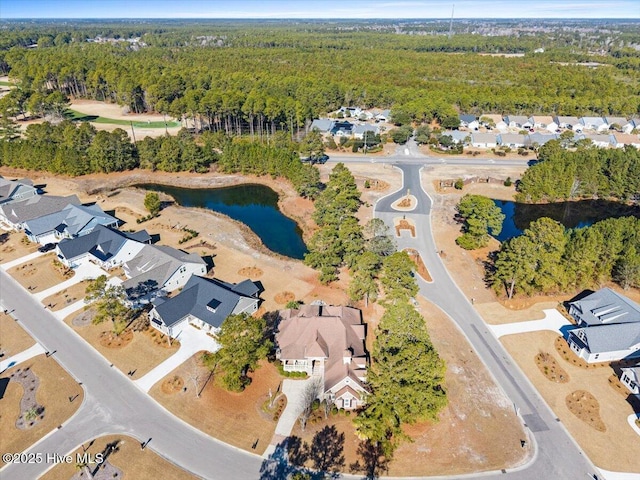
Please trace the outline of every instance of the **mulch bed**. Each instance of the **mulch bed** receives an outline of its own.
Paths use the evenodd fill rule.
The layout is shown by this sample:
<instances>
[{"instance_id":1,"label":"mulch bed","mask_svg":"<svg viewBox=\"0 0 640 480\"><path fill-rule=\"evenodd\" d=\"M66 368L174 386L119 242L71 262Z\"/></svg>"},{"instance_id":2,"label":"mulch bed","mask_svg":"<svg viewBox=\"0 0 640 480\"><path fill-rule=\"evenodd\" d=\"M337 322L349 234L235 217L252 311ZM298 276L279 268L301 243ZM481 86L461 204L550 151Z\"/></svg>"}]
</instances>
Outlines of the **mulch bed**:
<instances>
[{"instance_id":1,"label":"mulch bed","mask_svg":"<svg viewBox=\"0 0 640 480\"><path fill-rule=\"evenodd\" d=\"M570 363L580 368L587 369L594 369L604 367L609 367L609 362L595 363L588 363L582 359L577 356L571 349L564 338L560 336L555 339L554 345L559 355L565 360Z\"/></svg>"},{"instance_id":2,"label":"mulch bed","mask_svg":"<svg viewBox=\"0 0 640 480\"><path fill-rule=\"evenodd\" d=\"M295 294L291 292L287 291L284 291L279 293L275 295L274 299L276 303L281 304L285 304L291 301L295 301Z\"/></svg>"},{"instance_id":3,"label":"mulch bed","mask_svg":"<svg viewBox=\"0 0 640 480\"><path fill-rule=\"evenodd\" d=\"M404 251L408 254L410 258L416 266L416 271L425 281L429 282L433 281L421 257L418 252L414 249L405 249Z\"/></svg>"},{"instance_id":4,"label":"mulch bed","mask_svg":"<svg viewBox=\"0 0 640 480\"><path fill-rule=\"evenodd\" d=\"M263 275L263 271L260 268L256 267L243 267L245 268L241 268L238 272L239 275L252 279L261 277Z\"/></svg>"},{"instance_id":5,"label":"mulch bed","mask_svg":"<svg viewBox=\"0 0 640 480\"><path fill-rule=\"evenodd\" d=\"M558 383L567 383L569 380L569 374L560 367L553 356L545 352L541 352L535 356L535 363L546 378L551 381Z\"/></svg>"},{"instance_id":6,"label":"mulch bed","mask_svg":"<svg viewBox=\"0 0 640 480\"><path fill-rule=\"evenodd\" d=\"M109 331L102 332L100 335L100 344L105 347L110 348L120 348L124 347L130 343L133 339L134 334L132 330L128 330L116 336L113 332Z\"/></svg>"},{"instance_id":7,"label":"mulch bed","mask_svg":"<svg viewBox=\"0 0 640 480\"><path fill-rule=\"evenodd\" d=\"M161 386L162 392L166 394L174 394L183 390L184 386L184 380L179 375L175 375L172 377L164 380Z\"/></svg>"},{"instance_id":8,"label":"mulch bed","mask_svg":"<svg viewBox=\"0 0 640 480\"><path fill-rule=\"evenodd\" d=\"M566 398L566 403L569 410L581 420L591 427L598 431L602 432L606 432L606 426L600 417L599 408L599 404L596 398L591 393L584 390L578 390L569 394Z\"/></svg>"},{"instance_id":9,"label":"mulch bed","mask_svg":"<svg viewBox=\"0 0 640 480\"><path fill-rule=\"evenodd\" d=\"M39 380L30 368L28 367L22 369L17 369L10 377L10 381L18 383L23 387L23 395L20 401L20 414L16 422L16 428L23 430L31 428L44 418L44 414L45 410L43 406L39 405L36 400L36 394L39 384ZM35 412L34 418L27 418L29 412Z\"/></svg>"},{"instance_id":10,"label":"mulch bed","mask_svg":"<svg viewBox=\"0 0 640 480\"><path fill-rule=\"evenodd\" d=\"M96 314L96 309L89 309L84 311L83 311L73 318L71 322L73 326L77 326L79 327L91 325Z\"/></svg>"},{"instance_id":11,"label":"mulch bed","mask_svg":"<svg viewBox=\"0 0 640 480\"><path fill-rule=\"evenodd\" d=\"M411 234L412 238L416 236L415 231L415 226L411 225L408 221L403 219L399 221L398 225L395 226L396 234L398 236L400 236L401 230L409 230Z\"/></svg>"}]
</instances>

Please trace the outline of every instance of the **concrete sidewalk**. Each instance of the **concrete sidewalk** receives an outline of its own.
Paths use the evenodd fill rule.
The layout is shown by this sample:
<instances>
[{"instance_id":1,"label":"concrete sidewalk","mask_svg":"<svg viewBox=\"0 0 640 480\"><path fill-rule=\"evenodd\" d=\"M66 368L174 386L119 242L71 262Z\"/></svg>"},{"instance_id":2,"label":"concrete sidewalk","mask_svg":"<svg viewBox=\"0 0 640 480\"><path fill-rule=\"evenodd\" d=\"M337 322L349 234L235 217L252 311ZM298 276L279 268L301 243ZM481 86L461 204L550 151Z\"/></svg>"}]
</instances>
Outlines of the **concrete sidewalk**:
<instances>
[{"instance_id":1,"label":"concrete sidewalk","mask_svg":"<svg viewBox=\"0 0 640 480\"><path fill-rule=\"evenodd\" d=\"M5 371L5 370L41 354L45 353L45 350L38 342L31 347L7 359L0 362L0 373Z\"/></svg>"},{"instance_id":2,"label":"concrete sidewalk","mask_svg":"<svg viewBox=\"0 0 640 480\"><path fill-rule=\"evenodd\" d=\"M94 264L89 262L85 262L80 265L74 270L76 272L72 278L40 292L33 294L36 299L41 300L53 294L71 286L81 282L82 280L93 279L106 274L101 268Z\"/></svg>"},{"instance_id":3,"label":"concrete sidewalk","mask_svg":"<svg viewBox=\"0 0 640 480\"><path fill-rule=\"evenodd\" d=\"M143 392L148 392L152 387L155 384L176 368L186 361L196 353L203 350L213 352L217 351L220 347L216 341L205 333L187 325L180 334L177 339L180 343L180 348L176 353L164 361L142 377L134 382Z\"/></svg>"},{"instance_id":4,"label":"concrete sidewalk","mask_svg":"<svg viewBox=\"0 0 640 480\"><path fill-rule=\"evenodd\" d=\"M555 309L547 309L543 311L545 315L545 319L496 325L486 324L497 338L507 335L545 330L554 331L563 334L561 329L565 327L570 327L575 326Z\"/></svg>"},{"instance_id":5,"label":"concrete sidewalk","mask_svg":"<svg viewBox=\"0 0 640 480\"><path fill-rule=\"evenodd\" d=\"M13 267L34 259L45 254L37 251L32 253L14 260L6 262L0 265L0 268L4 269L5 271Z\"/></svg>"}]
</instances>

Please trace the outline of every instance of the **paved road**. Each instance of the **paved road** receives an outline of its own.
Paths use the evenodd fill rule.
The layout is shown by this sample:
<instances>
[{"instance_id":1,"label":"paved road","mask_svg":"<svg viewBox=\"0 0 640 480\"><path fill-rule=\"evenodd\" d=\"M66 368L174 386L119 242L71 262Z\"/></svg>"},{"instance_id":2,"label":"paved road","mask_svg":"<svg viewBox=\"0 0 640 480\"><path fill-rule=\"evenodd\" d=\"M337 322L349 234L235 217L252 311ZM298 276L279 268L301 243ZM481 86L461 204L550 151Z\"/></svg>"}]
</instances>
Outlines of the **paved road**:
<instances>
[{"instance_id":1,"label":"paved road","mask_svg":"<svg viewBox=\"0 0 640 480\"><path fill-rule=\"evenodd\" d=\"M442 263L432 235L430 214L433 202L422 188L420 181L420 164L398 164L403 173L404 185L399 191L379 200L375 208L375 215L383 220L393 229L393 218L404 215L417 224L417 237L412 239L407 231L397 241L399 249L413 248L419 251L434 282L427 283L418 277L420 293L443 310L457 324L504 392L518 410L534 443L534 457L524 468L504 474L497 473L482 478L508 478L528 480L551 479L586 479L587 475L597 471L527 379L473 308L470 302L453 281ZM399 212L392 209L391 204L406 193L408 188L418 201L417 208L410 212Z\"/></svg>"},{"instance_id":2,"label":"paved road","mask_svg":"<svg viewBox=\"0 0 640 480\"><path fill-rule=\"evenodd\" d=\"M11 313L47 351L54 352L53 356L76 380L82 383L85 393L84 401L78 412L58 430L47 436L27 451L65 455L77 448L79 444L108 433L129 435L142 442L152 438L148 447L174 463L203 478L216 479L252 479L258 477L262 460L259 456L242 451L211 438L173 416L131 382L128 378L109 363L68 326L56 318L4 271L0 271L0 304L10 309L16 309ZM9 465L0 470L0 479L36 479L53 465L41 464Z\"/></svg>"}]
</instances>

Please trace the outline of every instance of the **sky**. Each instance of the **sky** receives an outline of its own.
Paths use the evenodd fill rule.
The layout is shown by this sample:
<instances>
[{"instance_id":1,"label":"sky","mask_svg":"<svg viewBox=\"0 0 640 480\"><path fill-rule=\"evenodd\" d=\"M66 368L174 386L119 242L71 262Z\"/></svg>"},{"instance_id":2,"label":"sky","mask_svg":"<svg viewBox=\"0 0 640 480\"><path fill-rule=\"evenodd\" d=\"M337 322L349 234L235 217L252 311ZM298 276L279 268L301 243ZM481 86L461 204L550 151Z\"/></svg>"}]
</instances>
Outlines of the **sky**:
<instances>
[{"instance_id":1,"label":"sky","mask_svg":"<svg viewBox=\"0 0 640 480\"><path fill-rule=\"evenodd\" d=\"M449 1L425 0L204 0L0 0L0 19L25 18L252 18L274 19L329 18L365 19L370 18L450 18L453 4L455 18L613 18L640 19L640 0L453 0Z\"/></svg>"}]
</instances>

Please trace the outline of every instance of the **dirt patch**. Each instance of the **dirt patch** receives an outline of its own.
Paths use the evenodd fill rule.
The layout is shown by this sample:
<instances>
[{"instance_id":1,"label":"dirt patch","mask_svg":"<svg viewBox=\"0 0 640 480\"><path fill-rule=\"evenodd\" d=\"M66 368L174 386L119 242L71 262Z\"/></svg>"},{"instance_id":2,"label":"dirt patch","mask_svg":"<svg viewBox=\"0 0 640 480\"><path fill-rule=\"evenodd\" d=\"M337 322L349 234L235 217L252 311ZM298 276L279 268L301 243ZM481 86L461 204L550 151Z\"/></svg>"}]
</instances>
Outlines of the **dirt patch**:
<instances>
[{"instance_id":1,"label":"dirt patch","mask_svg":"<svg viewBox=\"0 0 640 480\"><path fill-rule=\"evenodd\" d=\"M1 312L0 310L0 358L4 360L27 349L35 344L35 340L10 316Z\"/></svg>"},{"instance_id":2,"label":"dirt patch","mask_svg":"<svg viewBox=\"0 0 640 480\"><path fill-rule=\"evenodd\" d=\"M593 462L601 468L608 470L640 473L640 444L636 433L628 426L627 417L635 412L633 406L610 386L609 377L614 373L611 367L584 369L570 363L564 362L554 350L554 343L559 335L549 330L504 336L500 340L517 363L543 397L546 402ZM597 430L581 420L568 409L566 398L575 391L584 390L587 385L589 393L599 402L599 415L606 428L604 432ZM541 350L555 356L561 367L567 372L569 379L567 383L550 382L542 373L535 362L535 357Z\"/></svg>"},{"instance_id":3,"label":"dirt patch","mask_svg":"<svg viewBox=\"0 0 640 480\"><path fill-rule=\"evenodd\" d=\"M214 378L210 378L210 372L198 363L202 353L199 353L164 377L171 379L176 376L184 378L186 389L174 394L163 393L161 386L163 382L152 387L149 393L167 409L196 428L227 443L254 453L262 454L273 436L276 423L261 410L270 391L276 396L280 389L281 378L275 366L263 360L258 369L250 374L253 382L241 393L229 392L218 386ZM199 399L196 395L196 384L201 393ZM192 381L197 377L197 382Z\"/></svg>"},{"instance_id":4,"label":"dirt patch","mask_svg":"<svg viewBox=\"0 0 640 480\"><path fill-rule=\"evenodd\" d=\"M18 282L32 293L36 293L47 289L59 283L72 277L74 274L73 270L56 267L55 263L63 265L56 261L55 254L51 253L37 258L11 268L8 272Z\"/></svg>"},{"instance_id":5,"label":"dirt patch","mask_svg":"<svg viewBox=\"0 0 640 480\"><path fill-rule=\"evenodd\" d=\"M58 311L84 298L86 289L89 282L84 280L79 283L73 285L42 300L42 303L53 311Z\"/></svg>"},{"instance_id":6,"label":"dirt patch","mask_svg":"<svg viewBox=\"0 0 640 480\"><path fill-rule=\"evenodd\" d=\"M264 272L259 268L254 266L252 267L244 267L237 271L238 275L252 279L260 278L263 274Z\"/></svg>"},{"instance_id":7,"label":"dirt patch","mask_svg":"<svg viewBox=\"0 0 640 480\"><path fill-rule=\"evenodd\" d=\"M183 378L177 375L172 376L174 377L167 378L163 381L161 385L161 389L164 394L170 395L178 392L182 390L184 386L184 382Z\"/></svg>"},{"instance_id":8,"label":"dirt patch","mask_svg":"<svg viewBox=\"0 0 640 480\"><path fill-rule=\"evenodd\" d=\"M285 292L280 292L274 296L274 299L276 303L283 305L296 300L296 297L294 293L289 291L283 291Z\"/></svg>"},{"instance_id":9,"label":"dirt patch","mask_svg":"<svg viewBox=\"0 0 640 480\"><path fill-rule=\"evenodd\" d=\"M425 281L429 282L433 281L418 251L414 249L405 249L404 251L408 254L410 258L416 266L416 271Z\"/></svg>"},{"instance_id":10,"label":"dirt patch","mask_svg":"<svg viewBox=\"0 0 640 480\"><path fill-rule=\"evenodd\" d=\"M110 480L127 479L163 479L190 480L196 478L158 455L150 448L141 449L141 444L139 440L125 435L110 435L95 439L90 442L85 443L71 454L74 459L81 454L88 453L92 459L98 453L106 453L110 451L107 460L110 465L121 472L117 477L113 477L113 471L107 476ZM80 473L74 462L70 463L63 462L58 464L42 476L41 480L77 479ZM80 479L88 479L86 473ZM103 475L102 469L96 474ZM116 448L109 448L108 445L114 445ZM95 463L88 466L95 468ZM96 475L95 479L101 478Z\"/></svg>"},{"instance_id":11,"label":"dirt patch","mask_svg":"<svg viewBox=\"0 0 640 480\"><path fill-rule=\"evenodd\" d=\"M569 376L558 364L554 357L550 354L545 352L541 352L535 356L535 363L546 378L553 382L562 383L567 383L569 380Z\"/></svg>"},{"instance_id":12,"label":"dirt patch","mask_svg":"<svg viewBox=\"0 0 640 480\"><path fill-rule=\"evenodd\" d=\"M595 397L590 392L583 390L579 390L573 392L566 397L566 403L569 410L581 420L591 427L600 432L606 432L606 426L600 417L599 410L599 404Z\"/></svg>"},{"instance_id":13,"label":"dirt patch","mask_svg":"<svg viewBox=\"0 0 640 480\"><path fill-rule=\"evenodd\" d=\"M30 242L23 232L2 232L0 235L0 263L2 263L17 259L36 251L39 246L36 242Z\"/></svg>"},{"instance_id":14,"label":"dirt patch","mask_svg":"<svg viewBox=\"0 0 640 480\"><path fill-rule=\"evenodd\" d=\"M115 335L112 331L105 331L100 334L100 345L111 349L122 348L128 345L133 339L134 332L131 330L127 330L119 335Z\"/></svg>"},{"instance_id":15,"label":"dirt patch","mask_svg":"<svg viewBox=\"0 0 640 480\"><path fill-rule=\"evenodd\" d=\"M41 438L73 415L82 402L83 393L82 389L60 366L53 358L40 355L32 359L3 372L2 377L9 377L18 371L31 370L38 379L39 383L35 396L35 403L45 408L46 415L38 419L38 422L26 429L20 429L16 427L16 420L20 414L20 400L23 394L23 387L16 382L10 381L0 404L0 452L22 452Z\"/></svg>"}]
</instances>

